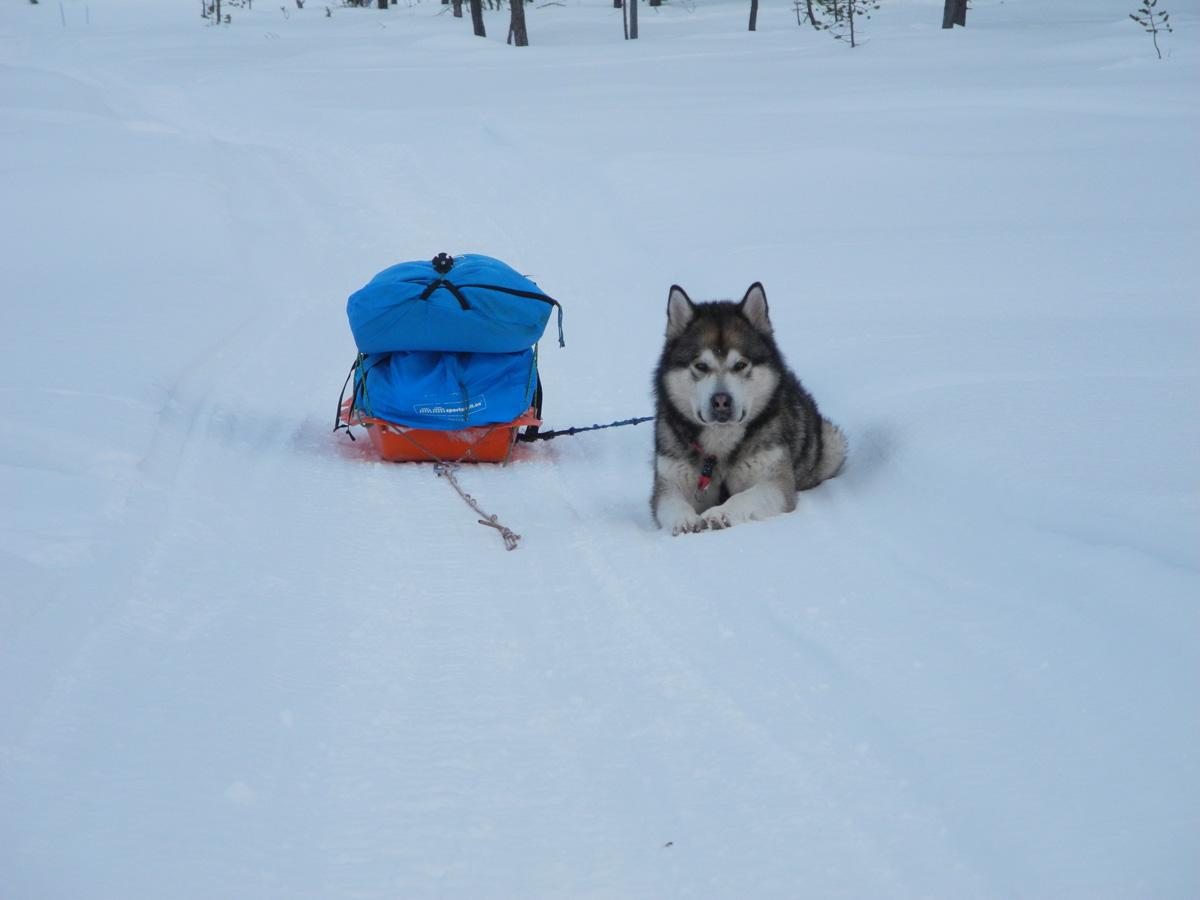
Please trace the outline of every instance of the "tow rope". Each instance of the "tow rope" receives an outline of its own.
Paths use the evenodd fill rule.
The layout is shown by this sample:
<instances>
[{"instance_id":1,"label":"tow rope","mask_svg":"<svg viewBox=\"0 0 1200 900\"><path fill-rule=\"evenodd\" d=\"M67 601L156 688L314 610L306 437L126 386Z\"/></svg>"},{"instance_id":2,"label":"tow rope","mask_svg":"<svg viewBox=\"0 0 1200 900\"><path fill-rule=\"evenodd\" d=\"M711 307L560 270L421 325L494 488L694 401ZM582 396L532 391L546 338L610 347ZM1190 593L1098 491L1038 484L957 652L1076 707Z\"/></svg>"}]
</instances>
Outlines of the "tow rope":
<instances>
[{"instance_id":1,"label":"tow rope","mask_svg":"<svg viewBox=\"0 0 1200 900\"><path fill-rule=\"evenodd\" d=\"M569 436L584 432L622 426L635 425L654 420L654 416L647 416L623 420L603 425L595 424L588 426L572 427L564 430L544 432L538 431L531 434L519 434L517 440L521 442L531 442L541 440L549 440L561 436Z\"/></svg>"},{"instance_id":2,"label":"tow rope","mask_svg":"<svg viewBox=\"0 0 1200 900\"><path fill-rule=\"evenodd\" d=\"M434 468L437 475L446 479L475 512L480 515L479 524L495 528L500 534L508 551L516 549L521 536L499 522L496 516L489 515L480 508L475 500L461 488L456 479L455 472L459 467L458 463L449 463L438 460ZM639 424L653 420L654 416L647 416L618 421L609 424L574 427L557 431L542 432L536 431L530 434L520 434L516 439L520 442L531 442L539 440L548 440L561 436L568 436L590 431ZM711 465L708 470L711 476Z\"/></svg>"}]
</instances>

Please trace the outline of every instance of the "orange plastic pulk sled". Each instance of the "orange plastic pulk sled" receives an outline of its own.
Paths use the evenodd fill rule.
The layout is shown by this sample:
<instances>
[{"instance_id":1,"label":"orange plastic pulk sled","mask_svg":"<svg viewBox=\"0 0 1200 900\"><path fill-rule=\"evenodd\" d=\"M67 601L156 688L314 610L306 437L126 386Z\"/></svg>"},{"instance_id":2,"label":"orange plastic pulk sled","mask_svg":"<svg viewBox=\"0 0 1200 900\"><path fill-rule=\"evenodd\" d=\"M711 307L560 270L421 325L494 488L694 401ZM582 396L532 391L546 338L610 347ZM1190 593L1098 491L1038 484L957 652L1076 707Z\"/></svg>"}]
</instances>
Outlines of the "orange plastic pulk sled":
<instances>
[{"instance_id":1,"label":"orange plastic pulk sled","mask_svg":"<svg viewBox=\"0 0 1200 900\"><path fill-rule=\"evenodd\" d=\"M349 397L341 405L338 424L347 427L356 425L364 428L377 452L385 460L395 462L507 462L522 427L539 426L543 423L532 407L516 419L506 423L476 426L458 430L434 430L409 427L369 415L354 406L354 397Z\"/></svg>"},{"instance_id":2,"label":"orange plastic pulk sled","mask_svg":"<svg viewBox=\"0 0 1200 900\"><path fill-rule=\"evenodd\" d=\"M442 463L507 461L517 439L532 440L540 427L541 387L537 372L537 345L554 310L558 312L559 347L564 346L561 305L526 277L499 260L478 254L451 255L442 252L432 259L400 263L383 270L347 299L347 315L358 353L345 386L353 385L348 402L339 399L336 429L364 426L377 452L386 460Z\"/></svg>"},{"instance_id":3,"label":"orange plastic pulk sled","mask_svg":"<svg viewBox=\"0 0 1200 900\"><path fill-rule=\"evenodd\" d=\"M480 255L451 256L442 252L431 260L402 263L384 270L347 300L347 313L358 353L342 391L353 384L348 400L339 398L335 430L363 426L380 457L392 462L433 462L435 474L449 482L479 516L478 523L497 529L508 550L516 549L520 536L483 511L458 483L454 471L464 462L506 463L518 438L534 440L541 424L541 386L537 374L537 344L554 308L558 310L559 346L563 346L561 305L525 277L498 260ZM428 428L429 424L463 425L459 429ZM375 412L415 424L406 425L377 416ZM456 417L447 422L450 409Z\"/></svg>"}]
</instances>

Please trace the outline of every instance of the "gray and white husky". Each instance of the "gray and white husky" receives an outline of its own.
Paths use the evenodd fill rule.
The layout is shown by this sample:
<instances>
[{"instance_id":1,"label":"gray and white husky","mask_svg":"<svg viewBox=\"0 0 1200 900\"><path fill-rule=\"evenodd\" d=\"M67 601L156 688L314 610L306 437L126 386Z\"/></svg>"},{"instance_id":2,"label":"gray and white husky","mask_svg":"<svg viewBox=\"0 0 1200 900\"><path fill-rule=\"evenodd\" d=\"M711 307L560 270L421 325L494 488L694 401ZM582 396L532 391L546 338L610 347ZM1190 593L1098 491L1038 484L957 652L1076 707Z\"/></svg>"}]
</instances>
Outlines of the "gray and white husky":
<instances>
[{"instance_id":1,"label":"gray and white husky","mask_svg":"<svg viewBox=\"0 0 1200 900\"><path fill-rule=\"evenodd\" d=\"M669 293L666 343L656 371L655 479L651 505L657 525L676 534L723 528L792 511L797 506L796 491L812 488L838 473L846 456L846 440L839 429L820 415L816 403L787 366L775 342L763 286L755 282L739 304L729 301L693 303L683 289L673 285Z\"/></svg>"}]
</instances>

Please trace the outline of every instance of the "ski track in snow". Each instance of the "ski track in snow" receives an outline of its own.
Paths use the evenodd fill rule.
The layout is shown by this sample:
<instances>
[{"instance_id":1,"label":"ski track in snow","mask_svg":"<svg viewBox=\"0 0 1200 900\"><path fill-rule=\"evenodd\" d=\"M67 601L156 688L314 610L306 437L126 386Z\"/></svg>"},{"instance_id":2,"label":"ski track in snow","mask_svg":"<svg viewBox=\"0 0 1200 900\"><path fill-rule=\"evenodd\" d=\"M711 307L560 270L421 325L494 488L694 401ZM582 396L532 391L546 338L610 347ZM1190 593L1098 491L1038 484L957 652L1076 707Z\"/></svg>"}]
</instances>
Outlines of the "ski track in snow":
<instances>
[{"instance_id":1,"label":"ski track in snow","mask_svg":"<svg viewBox=\"0 0 1200 900\"><path fill-rule=\"evenodd\" d=\"M108 8L45 4L0 12L3 262L0 571L0 893L6 898L130 898L1192 897L1200 890L1197 667L1197 276L1195 12L1179 11L1172 56L1154 68L1121 3L1065 2L1054 18L1023 2L975 4L968 30L941 35L935 3L897 2L875 14L858 55L765 10L750 45L740 5L671 6L644 18L639 44L620 44L611 8L542 8L529 52L480 41L420 4L401 10L234 11L230 28L210 29L167 9L127 0ZM331 430L334 398L352 354L343 298L387 264L444 250L505 257L566 304L567 348L541 347L550 429L645 414L669 283L709 297L764 280L782 345L825 411L851 435L849 467L778 520L672 540L649 516L650 424L519 446L509 467L463 467L462 487L523 538L512 554L429 466L388 464ZM1139 240L1158 254L1150 272L1128 260ZM1163 168L1161 180L1128 175L1146 155Z\"/></svg>"}]
</instances>

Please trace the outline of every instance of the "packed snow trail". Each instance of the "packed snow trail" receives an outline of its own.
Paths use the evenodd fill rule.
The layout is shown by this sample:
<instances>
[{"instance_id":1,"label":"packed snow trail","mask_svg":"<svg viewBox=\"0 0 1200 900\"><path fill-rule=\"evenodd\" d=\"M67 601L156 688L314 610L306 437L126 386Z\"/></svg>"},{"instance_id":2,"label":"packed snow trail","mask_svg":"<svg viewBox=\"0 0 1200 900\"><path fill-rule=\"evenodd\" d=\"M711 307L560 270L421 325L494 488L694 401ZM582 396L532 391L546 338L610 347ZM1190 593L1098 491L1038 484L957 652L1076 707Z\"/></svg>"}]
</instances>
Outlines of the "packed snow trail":
<instances>
[{"instance_id":1,"label":"packed snow trail","mask_svg":"<svg viewBox=\"0 0 1200 900\"><path fill-rule=\"evenodd\" d=\"M12 5L2 11L0 400L0 893L15 900L176 898L1193 897L1200 891L1198 612L1200 512L1197 322L1197 17L1183 10L1161 65L1118 1L977 3L968 29L941 34L936 3L896 1L872 17L870 43L852 52L765 9L748 36L741 4L664 5L631 43L605 4L531 9L532 48L474 39L435 5L388 10L234 10L230 28L211 28L167 5L124 0L103 7ZM352 354L344 298L387 264L441 252L484 252L510 262L566 305L567 349L541 349L549 429L645 414L671 282L699 297L734 296L763 280L782 347L823 410L851 436L848 469L773 521L672 540L650 521L651 426L600 431L518 448L512 465L463 467L461 485L523 538L512 554L426 465L389 465L331 430L335 397Z\"/></svg>"}]
</instances>

